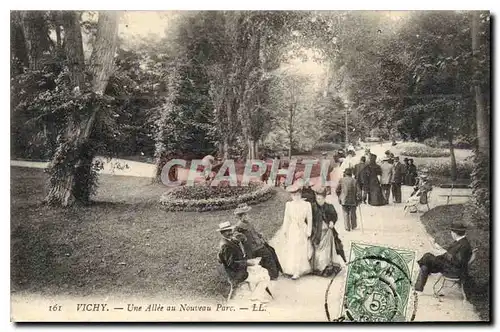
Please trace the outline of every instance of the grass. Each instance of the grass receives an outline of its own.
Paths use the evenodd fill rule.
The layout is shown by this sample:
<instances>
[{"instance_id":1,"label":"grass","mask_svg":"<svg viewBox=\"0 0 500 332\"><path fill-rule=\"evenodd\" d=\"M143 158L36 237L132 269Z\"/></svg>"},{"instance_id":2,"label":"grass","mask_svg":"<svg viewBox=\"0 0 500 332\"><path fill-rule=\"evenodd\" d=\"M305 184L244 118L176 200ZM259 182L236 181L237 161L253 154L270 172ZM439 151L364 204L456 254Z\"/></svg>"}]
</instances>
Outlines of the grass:
<instances>
[{"instance_id":1,"label":"grass","mask_svg":"<svg viewBox=\"0 0 500 332\"><path fill-rule=\"evenodd\" d=\"M149 179L145 178L101 175L99 191L94 204L86 207L62 208L49 208L40 204L44 194L45 175L42 170L15 167L11 167L11 289L14 293L23 291L48 295L66 295L111 294L150 296L163 296L170 299L199 298L221 299L227 294L228 286L221 274L217 258L219 235L215 230L220 222L235 220L232 211L219 211L208 213L186 212L166 212L160 208L159 197L166 190L164 186L151 184ZM269 239L282 224L282 216L287 195L282 191L266 202L254 206L250 215L255 226Z\"/></svg>"},{"instance_id":2,"label":"grass","mask_svg":"<svg viewBox=\"0 0 500 332\"><path fill-rule=\"evenodd\" d=\"M465 290L467 295L467 299L474 305L482 320L490 321L490 263L489 230L485 230L474 227L470 227L467 233L467 236L473 248L478 248L477 256L471 267L470 274L471 278L466 284ZM424 214L421 219L428 233L435 238L436 242L443 247L451 242L450 232L450 226L453 221L463 219L464 204L458 204L452 205L439 206Z\"/></svg>"}]
</instances>

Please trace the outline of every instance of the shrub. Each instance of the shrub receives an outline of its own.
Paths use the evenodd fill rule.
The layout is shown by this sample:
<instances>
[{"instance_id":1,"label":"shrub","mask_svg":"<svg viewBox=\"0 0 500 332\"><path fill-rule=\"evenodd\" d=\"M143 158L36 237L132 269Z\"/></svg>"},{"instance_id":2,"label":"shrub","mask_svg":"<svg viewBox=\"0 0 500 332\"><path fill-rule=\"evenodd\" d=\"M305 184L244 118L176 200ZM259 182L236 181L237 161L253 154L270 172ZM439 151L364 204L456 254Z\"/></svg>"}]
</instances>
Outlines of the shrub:
<instances>
[{"instance_id":1,"label":"shrub","mask_svg":"<svg viewBox=\"0 0 500 332\"><path fill-rule=\"evenodd\" d=\"M451 160L426 160L424 161L416 161L417 168L420 169L424 167L428 169L431 177L451 177ZM473 168L472 163L468 162L457 162L457 179L471 179L471 175Z\"/></svg>"},{"instance_id":2,"label":"shrub","mask_svg":"<svg viewBox=\"0 0 500 332\"><path fill-rule=\"evenodd\" d=\"M318 151L329 151L343 149L344 147L342 144L329 142L322 142L314 145L313 150Z\"/></svg>"},{"instance_id":3,"label":"shrub","mask_svg":"<svg viewBox=\"0 0 500 332\"><path fill-rule=\"evenodd\" d=\"M408 143L402 143L397 146L400 153L400 155L410 157L449 157L450 153L448 150L435 148L429 146L421 143L410 142Z\"/></svg>"},{"instance_id":4,"label":"shrub","mask_svg":"<svg viewBox=\"0 0 500 332\"><path fill-rule=\"evenodd\" d=\"M470 141L470 140L463 136L458 136L454 139L453 143L455 149L472 149L473 145ZM423 141L424 144L429 146L433 148L444 149L449 149L449 145L447 141L439 140L436 138L430 138Z\"/></svg>"},{"instance_id":5,"label":"shrub","mask_svg":"<svg viewBox=\"0 0 500 332\"><path fill-rule=\"evenodd\" d=\"M200 212L209 211L233 209L240 203L254 204L268 200L275 194L274 188L260 183L251 183L247 186L208 186L204 185L186 186L177 187L167 192L160 198L160 202L165 209L169 211L196 211Z\"/></svg>"},{"instance_id":6,"label":"shrub","mask_svg":"<svg viewBox=\"0 0 500 332\"><path fill-rule=\"evenodd\" d=\"M439 140L436 138L428 138L423 141L423 145L424 144L430 147L435 148L443 149L448 148L448 142L440 140Z\"/></svg>"}]
</instances>

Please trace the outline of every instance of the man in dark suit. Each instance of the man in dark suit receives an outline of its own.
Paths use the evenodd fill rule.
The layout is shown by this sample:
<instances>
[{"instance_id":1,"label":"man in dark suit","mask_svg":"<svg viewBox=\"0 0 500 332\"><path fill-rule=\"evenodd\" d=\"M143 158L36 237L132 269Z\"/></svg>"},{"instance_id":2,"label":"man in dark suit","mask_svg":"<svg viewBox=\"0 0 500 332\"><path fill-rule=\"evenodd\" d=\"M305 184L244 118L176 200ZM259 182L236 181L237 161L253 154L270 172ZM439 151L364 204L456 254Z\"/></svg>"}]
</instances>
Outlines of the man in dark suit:
<instances>
[{"instance_id":1,"label":"man in dark suit","mask_svg":"<svg viewBox=\"0 0 500 332\"><path fill-rule=\"evenodd\" d=\"M391 187L392 185L392 192L394 203L401 203L402 199L401 188L402 183L403 185L405 173L405 169L404 165L400 163L399 158L400 157L394 157L393 173Z\"/></svg>"},{"instance_id":2,"label":"man in dark suit","mask_svg":"<svg viewBox=\"0 0 500 332\"><path fill-rule=\"evenodd\" d=\"M344 177L340 179L338 185L336 189L336 193L338 197L340 205L342 205L345 228L348 232L357 228L356 208L358 204L361 200L360 191L356 182L352 177L352 168L347 168L344 173Z\"/></svg>"},{"instance_id":3,"label":"man in dark suit","mask_svg":"<svg viewBox=\"0 0 500 332\"><path fill-rule=\"evenodd\" d=\"M368 189L369 181L367 174L364 170L367 164L366 163L366 158L367 157L363 156L360 159L360 163L356 164L354 168L354 175L360 190L361 190L361 194L363 203L366 203Z\"/></svg>"},{"instance_id":4,"label":"man in dark suit","mask_svg":"<svg viewBox=\"0 0 500 332\"><path fill-rule=\"evenodd\" d=\"M425 286L429 274L434 273L441 273L455 277L459 277L463 281L467 275L468 263L472 254L472 248L466 236L466 227L460 222L452 223L451 231L451 235L454 240L453 244L450 245L443 254L436 256L430 253L426 253L418 262L420 266L420 272L415 285L415 291L422 292Z\"/></svg>"}]
</instances>

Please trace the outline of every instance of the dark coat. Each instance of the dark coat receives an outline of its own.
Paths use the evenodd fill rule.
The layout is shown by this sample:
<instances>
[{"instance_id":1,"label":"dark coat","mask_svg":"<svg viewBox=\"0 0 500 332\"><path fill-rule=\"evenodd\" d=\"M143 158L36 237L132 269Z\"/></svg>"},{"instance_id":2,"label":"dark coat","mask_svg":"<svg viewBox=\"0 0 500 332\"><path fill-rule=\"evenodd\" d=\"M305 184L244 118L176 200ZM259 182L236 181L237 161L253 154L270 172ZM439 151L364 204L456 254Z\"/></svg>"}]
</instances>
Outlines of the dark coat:
<instances>
[{"instance_id":1,"label":"dark coat","mask_svg":"<svg viewBox=\"0 0 500 332\"><path fill-rule=\"evenodd\" d=\"M312 204L315 202L315 193L313 189L309 187L304 187L302 190L302 192L301 197L305 199L308 202Z\"/></svg>"},{"instance_id":2,"label":"dark coat","mask_svg":"<svg viewBox=\"0 0 500 332\"><path fill-rule=\"evenodd\" d=\"M396 184L403 184L406 171L406 170L404 165L398 162L397 164L394 164L393 173L392 182Z\"/></svg>"},{"instance_id":3,"label":"dark coat","mask_svg":"<svg viewBox=\"0 0 500 332\"><path fill-rule=\"evenodd\" d=\"M315 201L312 205L313 221L313 225L311 239L314 245L319 245L322 235L322 229L323 223L329 224L330 221L336 224L338 217L336 211L333 205L325 202L323 206L319 206Z\"/></svg>"},{"instance_id":4,"label":"dark coat","mask_svg":"<svg viewBox=\"0 0 500 332\"><path fill-rule=\"evenodd\" d=\"M230 279L238 283L243 281L248 278L247 265L246 257L241 249L238 244L232 241L223 238L223 240L220 251L218 255L219 261L224 267L227 274Z\"/></svg>"},{"instance_id":5,"label":"dark coat","mask_svg":"<svg viewBox=\"0 0 500 332\"><path fill-rule=\"evenodd\" d=\"M243 244L245 248L247 254L247 258L250 259L256 257L254 254L256 251L264 247L265 241L260 233L256 231L253 225L249 222L239 221L236 226L236 230L246 236L246 240Z\"/></svg>"},{"instance_id":6,"label":"dark coat","mask_svg":"<svg viewBox=\"0 0 500 332\"><path fill-rule=\"evenodd\" d=\"M355 165L354 170L354 174L355 178L360 186L367 185L368 183L368 176L367 172L364 172L365 166L366 168L366 163L359 163Z\"/></svg>"},{"instance_id":7,"label":"dark coat","mask_svg":"<svg viewBox=\"0 0 500 332\"><path fill-rule=\"evenodd\" d=\"M472 249L468 239L465 237L457 241L446 248L447 253L437 256L430 254L426 254L418 261L419 265L426 265L429 269L431 273L443 273L450 276L457 276L461 278L466 277L468 273L468 263L472 254Z\"/></svg>"},{"instance_id":8,"label":"dark coat","mask_svg":"<svg viewBox=\"0 0 500 332\"><path fill-rule=\"evenodd\" d=\"M339 180L336 190L336 193L339 199L341 205L352 206L356 206L360 199L360 191L356 182L351 176L345 176Z\"/></svg>"}]
</instances>

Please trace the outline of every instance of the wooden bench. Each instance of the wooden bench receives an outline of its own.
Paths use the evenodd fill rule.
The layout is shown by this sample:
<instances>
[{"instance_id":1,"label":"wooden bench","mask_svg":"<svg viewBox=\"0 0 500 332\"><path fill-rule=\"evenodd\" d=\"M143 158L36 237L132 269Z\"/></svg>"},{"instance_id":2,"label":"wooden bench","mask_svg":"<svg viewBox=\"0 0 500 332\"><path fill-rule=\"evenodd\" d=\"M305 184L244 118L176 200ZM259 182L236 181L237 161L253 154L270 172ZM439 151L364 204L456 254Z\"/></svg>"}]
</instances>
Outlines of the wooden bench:
<instances>
[{"instance_id":1,"label":"wooden bench","mask_svg":"<svg viewBox=\"0 0 500 332\"><path fill-rule=\"evenodd\" d=\"M461 280L459 276L452 275L448 275L441 273L438 279L434 284L433 289L435 297L444 296L439 292L446 287L446 283L450 283L450 288L456 285L459 285L463 298L464 303L467 299L466 294L464 288L464 280ZM477 255L478 250L479 249L475 248L472 250L472 254L468 262L467 267L468 271L475 260ZM438 285L441 281L441 285L439 287Z\"/></svg>"},{"instance_id":2,"label":"wooden bench","mask_svg":"<svg viewBox=\"0 0 500 332\"><path fill-rule=\"evenodd\" d=\"M447 201L446 205L448 205L451 200L452 197L468 197L466 198L473 196L469 194L443 194L438 196L443 197L447 197Z\"/></svg>"},{"instance_id":3,"label":"wooden bench","mask_svg":"<svg viewBox=\"0 0 500 332\"><path fill-rule=\"evenodd\" d=\"M448 194L443 194L438 196L442 197L446 197L447 199L446 205L448 205L452 198L453 197L463 197L468 198L472 196L471 194L453 194L453 190L456 189L461 189L470 188L470 185L466 185L460 184L453 183L449 184L442 184L441 187L444 188L450 188L450 193Z\"/></svg>"}]
</instances>

